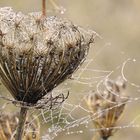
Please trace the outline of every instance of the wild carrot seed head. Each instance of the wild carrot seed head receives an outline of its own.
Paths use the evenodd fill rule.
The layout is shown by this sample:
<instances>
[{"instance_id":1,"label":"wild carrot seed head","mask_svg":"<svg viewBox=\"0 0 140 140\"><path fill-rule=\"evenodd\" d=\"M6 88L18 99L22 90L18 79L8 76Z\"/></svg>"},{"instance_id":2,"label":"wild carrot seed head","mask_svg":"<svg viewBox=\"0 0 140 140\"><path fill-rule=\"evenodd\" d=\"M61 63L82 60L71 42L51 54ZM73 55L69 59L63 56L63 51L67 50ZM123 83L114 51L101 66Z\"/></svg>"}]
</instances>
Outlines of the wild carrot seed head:
<instances>
[{"instance_id":1,"label":"wild carrot seed head","mask_svg":"<svg viewBox=\"0 0 140 140\"><path fill-rule=\"evenodd\" d=\"M70 21L62 19L55 17L42 17L42 13L32 13L25 15L20 12L14 12L11 8L7 7L5 8L0 8L0 71L0 75L3 83L7 88L16 100L34 104L44 96L58 85L71 76L72 74L85 59L86 55L87 55L90 44L93 43L94 37L94 33L88 32L70 22Z\"/></svg>"},{"instance_id":2,"label":"wild carrot seed head","mask_svg":"<svg viewBox=\"0 0 140 140\"><path fill-rule=\"evenodd\" d=\"M99 130L99 134L102 139L107 139L111 136L112 136L115 131L115 129L114 129L117 125L117 123L121 116L124 110L128 97L124 96L124 89L126 88L126 84L124 80L121 77L114 81L109 79L108 79L104 81L105 88L102 92L98 93L94 93L90 95L86 98L86 102L91 111L91 118L93 119L93 123L95 126L95 128Z\"/></svg>"},{"instance_id":3,"label":"wild carrot seed head","mask_svg":"<svg viewBox=\"0 0 140 140\"><path fill-rule=\"evenodd\" d=\"M0 140L10 140L12 137L17 127L17 125L19 121L18 116L19 118L19 113L15 112L17 113L7 113L3 111L0 114ZM26 119L25 129L26 131L24 133L24 140L39 140L40 138L40 125L39 121L36 116L33 116L29 118L29 114ZM34 121L30 122L31 120L35 120ZM13 140L15 140L14 137Z\"/></svg>"}]
</instances>

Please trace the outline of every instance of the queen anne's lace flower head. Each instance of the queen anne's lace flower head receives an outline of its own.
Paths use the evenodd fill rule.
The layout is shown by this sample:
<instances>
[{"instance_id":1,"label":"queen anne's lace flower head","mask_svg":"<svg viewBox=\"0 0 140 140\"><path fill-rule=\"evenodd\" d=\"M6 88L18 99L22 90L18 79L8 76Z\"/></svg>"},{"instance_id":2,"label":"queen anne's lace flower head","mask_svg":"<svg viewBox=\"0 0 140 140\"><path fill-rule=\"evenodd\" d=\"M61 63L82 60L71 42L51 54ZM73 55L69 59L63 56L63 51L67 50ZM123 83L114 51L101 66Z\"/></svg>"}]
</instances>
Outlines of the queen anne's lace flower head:
<instances>
[{"instance_id":1,"label":"queen anne's lace flower head","mask_svg":"<svg viewBox=\"0 0 140 140\"><path fill-rule=\"evenodd\" d=\"M41 13L32 13L25 15L20 12L16 13L9 7L0 8L0 73L1 79L3 83L7 88L16 100L34 104L44 96L47 94L55 87L71 76L72 74L85 59L86 54L87 55L90 44L93 43L94 37L94 32L88 32L70 22L70 21L62 19L55 17L46 17L41 15Z\"/></svg>"},{"instance_id":2,"label":"queen anne's lace flower head","mask_svg":"<svg viewBox=\"0 0 140 140\"><path fill-rule=\"evenodd\" d=\"M86 102L91 111L91 114L90 114L93 121L93 123L95 127L98 131L98 133L101 139L106 140L111 136L113 135L116 130L115 127L117 127L117 123L121 116L123 112L129 97L125 96L125 94L124 89L126 88L126 84L124 80L123 79L119 77L118 79L114 81L109 79L106 79L104 83L105 87L105 88L102 92L98 93L95 93L90 95L86 98Z\"/></svg>"},{"instance_id":3,"label":"queen anne's lace flower head","mask_svg":"<svg viewBox=\"0 0 140 140\"><path fill-rule=\"evenodd\" d=\"M0 116L0 140L10 140L13 134L17 127L17 125L19 121L18 116L19 118L19 113L15 112L16 113L11 112L13 113L7 113L3 111L1 111ZM26 122L26 127L25 125L26 131L24 133L23 138L24 136L24 140L39 140L40 134L40 125L39 121L36 116L31 116L27 115ZM32 120L35 120L33 121L32 122L31 124L30 121Z\"/></svg>"}]
</instances>

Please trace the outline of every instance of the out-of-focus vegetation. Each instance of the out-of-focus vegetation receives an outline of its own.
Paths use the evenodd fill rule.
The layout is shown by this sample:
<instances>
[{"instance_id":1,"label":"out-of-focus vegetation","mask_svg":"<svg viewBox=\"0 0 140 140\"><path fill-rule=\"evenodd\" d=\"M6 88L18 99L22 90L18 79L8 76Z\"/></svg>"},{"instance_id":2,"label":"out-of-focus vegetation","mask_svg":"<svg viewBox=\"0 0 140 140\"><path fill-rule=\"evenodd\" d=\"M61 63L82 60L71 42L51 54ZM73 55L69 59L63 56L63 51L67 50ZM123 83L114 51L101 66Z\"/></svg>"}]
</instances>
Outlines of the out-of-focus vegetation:
<instances>
[{"instance_id":1,"label":"out-of-focus vegetation","mask_svg":"<svg viewBox=\"0 0 140 140\"><path fill-rule=\"evenodd\" d=\"M67 11L62 15L58 13L48 12L48 15L55 15L70 19L75 23L81 26L88 27L91 29L93 29L102 36L103 39L97 39L95 45L91 47L91 50L88 58L94 59L92 66L93 69L110 70L114 70L118 66L122 64L123 62L129 58L136 59L135 63L131 61L126 65L124 73L129 81L138 85L140 85L140 77L139 73L140 67L140 38L139 40L140 32L140 27L139 29L140 21L140 0L104 0L106 1L100 0L57 0L58 5L63 6ZM25 13L33 11L40 11L41 7L41 0L23 0L25 1L17 0L0 0L0 7L7 6L12 6L15 10L25 12ZM126 140L139 139L140 133L140 128L126 128L121 130L117 132L115 136L110 138L110 140ZM127 124L132 121L135 117L139 115L140 111L139 109L140 103L138 102L134 102L127 105L125 112L122 119L123 119L122 124ZM80 135L70 135L63 136L61 135L58 139L76 140L80 140L91 139L91 131L89 135L85 133ZM82 86L69 85L73 88L73 93L71 93L69 100L73 103L75 102L74 98L81 96L80 89L82 89ZM127 92L130 97L139 97L139 93L138 88L133 88L128 86ZM47 7L50 12L53 9L52 5L48 2ZM0 91L5 93L7 92L4 87L0 87ZM140 119L136 120L136 124L140 124ZM119 70L115 75L120 75L121 73Z\"/></svg>"}]
</instances>

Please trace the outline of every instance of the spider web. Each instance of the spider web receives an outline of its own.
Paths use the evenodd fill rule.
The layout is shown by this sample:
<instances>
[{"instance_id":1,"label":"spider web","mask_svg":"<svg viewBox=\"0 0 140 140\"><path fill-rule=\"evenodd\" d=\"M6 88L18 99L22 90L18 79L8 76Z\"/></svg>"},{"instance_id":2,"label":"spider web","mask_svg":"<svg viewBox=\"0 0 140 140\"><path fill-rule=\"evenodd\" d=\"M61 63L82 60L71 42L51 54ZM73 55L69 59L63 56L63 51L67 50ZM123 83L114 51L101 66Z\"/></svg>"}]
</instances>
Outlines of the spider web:
<instances>
[{"instance_id":1,"label":"spider web","mask_svg":"<svg viewBox=\"0 0 140 140\"><path fill-rule=\"evenodd\" d=\"M30 125L38 118L42 119L41 120L40 125L43 126L43 136L40 136L40 139L45 140L50 140L57 139L61 134L61 137L65 137L67 135L78 134L82 134L87 132L87 131L92 133L98 131L102 129L118 129L135 128L139 128L140 126L137 121L140 117L140 115L136 115L136 117L129 121L125 122L125 124L114 127L97 129L93 128L92 123L92 121L97 119L101 116L103 111L107 111L111 109L122 105L122 103L115 104L114 106L93 114L92 118L92 120L90 115L91 111L89 110L85 104L85 96L90 95L88 94L93 94L93 91L95 91L102 97L101 93L102 91L102 85L106 86L107 89L107 86L103 84L105 80L110 78L113 74L119 72L119 73L125 82L127 82L128 86L135 88L135 91L138 92L140 91L140 85L134 83L129 80L128 79L126 73L125 75L125 71L127 64L131 63L135 63L138 61L137 60L133 58L129 58L121 63L121 64L115 67L114 70L107 70L93 69L93 67L94 59L88 59L85 61L84 65L80 68L76 74L72 76L71 80L68 81L63 84L59 87L54 90L52 94L54 95L61 94L59 93L67 94L68 90L74 97L73 99L70 95L70 101L69 99L64 102L56 108L52 109L40 109L38 112L36 109L32 109L30 112L31 115L35 115L34 119L33 119L27 124L26 129L25 128L26 133L31 133L30 127ZM134 97L130 96L129 97L123 96L119 98L128 98L128 100L124 103L129 104L136 102L139 102L140 98L139 96L136 97L137 93ZM96 53L95 57L99 55L104 49L105 48L111 44L107 44ZM11 101L7 102L0 108L4 109L8 107L8 104L11 104ZM7 96L6 98L2 96L1 95L1 99L7 99ZM15 134L15 132L14 131L12 138L11 136L11 140ZM39 133L39 129L38 131L32 133ZM77 87L75 92L75 90L73 87ZM115 93L111 93L114 94L117 96L119 96ZM79 86L81 90L79 90ZM73 100L75 100L74 102L73 104ZM125 114L123 117L125 118ZM110 102L109 100L106 101ZM76 93L79 92L78 94Z\"/></svg>"},{"instance_id":2,"label":"spider web","mask_svg":"<svg viewBox=\"0 0 140 140\"><path fill-rule=\"evenodd\" d=\"M79 102L80 103L73 105L75 104L66 103L68 102L63 103L60 110L52 111L51 112L51 117L47 117L47 118L44 116L45 112L45 110L42 111L42 115L44 119L44 122L47 123L52 122L52 126L48 129L47 133L43 138L44 140L46 139L50 140L55 138L56 137L62 132L67 135L74 134L79 134L84 133L84 130L87 129L92 132L98 131L102 130L100 129L91 128L90 125L92 122L92 121L97 119L101 116L103 111L111 110L111 109L122 105L122 103L119 103L110 108L103 110L100 112L93 113L92 120L89 114L92 112L89 109L85 108L85 105L83 105L84 100L84 96ZM112 71L94 70L88 68L88 67L92 62L94 60L87 60L86 63L85 67L81 69L79 74L78 75L73 77L74 81L72 81L78 83L88 86L86 85L90 86L87 88L92 88L94 84L99 95L100 93L101 95L100 86L103 84L104 80L108 79L110 75L116 71ZM113 127L113 129L123 129L137 127L138 127L139 129L140 125L136 124L137 119L139 119L140 115L138 115L132 120L125 125ZM124 79L125 80L132 86L139 87L139 86L133 83L129 82L126 78L124 74L124 68L128 61L131 61L131 59L129 59L124 62L123 62L122 66L117 66L116 70L117 69L121 68L121 74ZM102 76L90 78L84 77L82 77L82 74L86 71L95 73L96 72L101 73ZM131 103L137 101L139 101L140 98L138 97L129 97L129 101L126 101L126 104ZM82 112L81 114L82 114L80 118L75 117L75 115L77 111ZM58 117L58 122L57 120L55 124L53 120ZM93 90L89 90L87 94L91 94ZM122 98L128 98L128 97L122 96L124 97L119 97ZM112 127L108 128L104 128L107 129L112 129ZM64 92L60 90L59 92ZM116 96L118 96L117 93ZM114 94L116 93L111 93Z\"/></svg>"}]
</instances>

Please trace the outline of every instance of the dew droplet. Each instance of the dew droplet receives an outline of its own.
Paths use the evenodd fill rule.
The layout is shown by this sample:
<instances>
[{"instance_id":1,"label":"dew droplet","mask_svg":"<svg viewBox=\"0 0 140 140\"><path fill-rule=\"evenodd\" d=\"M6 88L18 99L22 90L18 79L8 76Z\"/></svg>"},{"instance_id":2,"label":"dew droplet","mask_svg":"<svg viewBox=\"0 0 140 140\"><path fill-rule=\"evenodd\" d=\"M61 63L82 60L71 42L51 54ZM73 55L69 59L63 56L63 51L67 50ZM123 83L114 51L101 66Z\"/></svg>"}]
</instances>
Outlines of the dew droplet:
<instances>
[{"instance_id":1,"label":"dew droplet","mask_svg":"<svg viewBox=\"0 0 140 140\"><path fill-rule=\"evenodd\" d=\"M60 14L64 14L66 10L64 7L60 7Z\"/></svg>"}]
</instances>

